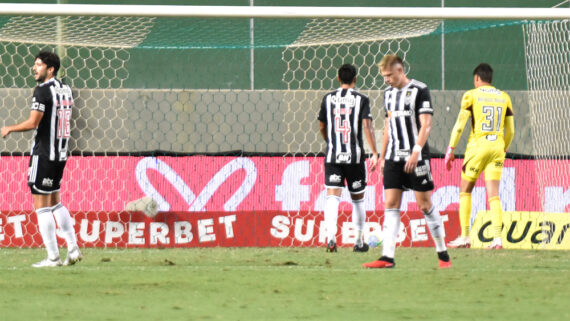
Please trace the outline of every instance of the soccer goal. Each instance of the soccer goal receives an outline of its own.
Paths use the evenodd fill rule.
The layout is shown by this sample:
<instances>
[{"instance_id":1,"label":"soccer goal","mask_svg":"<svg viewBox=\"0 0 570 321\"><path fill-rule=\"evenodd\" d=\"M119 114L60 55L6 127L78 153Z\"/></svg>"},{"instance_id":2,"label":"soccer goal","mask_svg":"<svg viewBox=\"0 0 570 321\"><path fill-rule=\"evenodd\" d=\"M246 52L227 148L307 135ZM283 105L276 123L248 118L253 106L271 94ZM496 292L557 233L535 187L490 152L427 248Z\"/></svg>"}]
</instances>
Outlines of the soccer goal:
<instances>
[{"instance_id":1,"label":"soccer goal","mask_svg":"<svg viewBox=\"0 0 570 321\"><path fill-rule=\"evenodd\" d=\"M29 72L37 52L43 49L57 52L63 62L58 76L72 87L75 100L69 158L62 183L62 200L72 212L80 245L89 247L310 246L324 246L323 215L325 197L323 159L326 143L320 136L317 116L323 94L338 87L337 70L345 62L358 68L357 89L370 97L379 148L384 123L383 92L386 86L376 65L385 54L394 53L403 58L408 76L428 84L435 111L433 128L429 140L435 186L433 202L443 214L449 240L457 236L460 168L459 162L447 173L442 157L458 112L462 93L473 87L472 68L485 61L495 68L494 85L512 95L517 133L505 163L500 192L504 210L514 214L503 230L506 238L535 247L546 242L570 248L565 232L570 221L570 156L569 9L383 8L133 6L4 4L0 8L0 125L9 125L27 119L35 81ZM40 247L41 243L26 178L32 132L0 140L0 245L12 247ZM402 226L398 242L402 246L432 246L426 224L411 192L405 192L402 204ZM380 236L383 211L382 173L370 171L365 196L367 217L365 237ZM339 246L351 246L354 242L349 192L342 192L339 221ZM479 181L474 189L472 219L487 207L483 181ZM480 236L486 238L485 220L481 222ZM456 150L465 150L465 136Z\"/></svg>"}]
</instances>

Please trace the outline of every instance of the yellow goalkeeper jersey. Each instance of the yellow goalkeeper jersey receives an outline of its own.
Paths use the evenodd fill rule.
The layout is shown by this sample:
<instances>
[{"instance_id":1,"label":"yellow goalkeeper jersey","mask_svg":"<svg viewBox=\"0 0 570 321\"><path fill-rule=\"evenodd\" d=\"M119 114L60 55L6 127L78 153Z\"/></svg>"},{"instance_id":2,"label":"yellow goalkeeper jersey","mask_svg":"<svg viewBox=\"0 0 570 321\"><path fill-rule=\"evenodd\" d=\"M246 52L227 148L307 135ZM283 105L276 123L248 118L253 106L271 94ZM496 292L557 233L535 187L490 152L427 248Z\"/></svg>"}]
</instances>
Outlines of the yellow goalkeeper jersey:
<instances>
[{"instance_id":1,"label":"yellow goalkeeper jersey","mask_svg":"<svg viewBox=\"0 0 570 321\"><path fill-rule=\"evenodd\" d=\"M513 116L513 109L510 97L508 94L491 86L484 86L468 91L462 96L461 109L468 110L471 114L471 132L469 137L469 141L485 136L493 137L495 135L502 140L504 136L504 125L506 116Z\"/></svg>"}]
</instances>

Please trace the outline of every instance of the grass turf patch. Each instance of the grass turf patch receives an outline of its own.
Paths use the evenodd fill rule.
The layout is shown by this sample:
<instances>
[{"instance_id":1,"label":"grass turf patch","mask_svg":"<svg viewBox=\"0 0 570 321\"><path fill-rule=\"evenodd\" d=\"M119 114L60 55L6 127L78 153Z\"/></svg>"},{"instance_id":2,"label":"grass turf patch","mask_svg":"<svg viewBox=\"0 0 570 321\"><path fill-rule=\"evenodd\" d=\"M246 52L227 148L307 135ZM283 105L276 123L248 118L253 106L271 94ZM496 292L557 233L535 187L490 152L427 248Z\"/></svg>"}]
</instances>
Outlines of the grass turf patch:
<instances>
[{"instance_id":1,"label":"grass turf patch","mask_svg":"<svg viewBox=\"0 0 570 321\"><path fill-rule=\"evenodd\" d=\"M219 248L197 249L83 249L85 259L75 266L46 269L34 269L29 266L45 256L43 249L5 249L0 250L0 287L3 293L0 299L0 308L4 320L319 320L347 320L364 319L399 320L569 320L570 316L567 306L570 301L570 251L492 251L463 249L450 251L454 267L446 270L437 270L437 258L432 248L398 248L395 269L383 270L368 270L361 268L361 264L378 258L381 251L374 249L367 253L354 253L348 248L340 248L338 253L325 253L324 248Z\"/></svg>"}]
</instances>

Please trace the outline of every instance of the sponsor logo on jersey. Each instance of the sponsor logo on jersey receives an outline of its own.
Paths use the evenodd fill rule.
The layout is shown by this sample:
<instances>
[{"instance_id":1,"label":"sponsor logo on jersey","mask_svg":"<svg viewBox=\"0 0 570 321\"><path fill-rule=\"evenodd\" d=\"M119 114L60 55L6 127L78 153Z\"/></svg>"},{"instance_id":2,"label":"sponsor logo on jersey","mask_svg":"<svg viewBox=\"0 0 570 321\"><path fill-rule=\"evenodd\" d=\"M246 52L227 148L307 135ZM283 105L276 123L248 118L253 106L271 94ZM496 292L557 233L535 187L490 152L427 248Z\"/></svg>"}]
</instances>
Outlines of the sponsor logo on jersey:
<instances>
[{"instance_id":1,"label":"sponsor logo on jersey","mask_svg":"<svg viewBox=\"0 0 570 321\"><path fill-rule=\"evenodd\" d=\"M335 108L333 112L334 112L335 115L351 115L353 109L349 108Z\"/></svg>"},{"instance_id":2,"label":"sponsor logo on jersey","mask_svg":"<svg viewBox=\"0 0 570 321\"><path fill-rule=\"evenodd\" d=\"M36 110L44 112L45 110L45 105L38 102L33 102L31 109L34 110Z\"/></svg>"},{"instance_id":3,"label":"sponsor logo on jersey","mask_svg":"<svg viewBox=\"0 0 570 321\"><path fill-rule=\"evenodd\" d=\"M410 117L413 115L413 111L411 110L398 110L396 111L392 111L391 113L391 117Z\"/></svg>"},{"instance_id":4,"label":"sponsor logo on jersey","mask_svg":"<svg viewBox=\"0 0 570 321\"><path fill-rule=\"evenodd\" d=\"M404 157L404 158L409 156L410 154L410 150L396 150L395 155L397 157Z\"/></svg>"},{"instance_id":5,"label":"sponsor logo on jersey","mask_svg":"<svg viewBox=\"0 0 570 321\"><path fill-rule=\"evenodd\" d=\"M71 96L72 93L70 88L66 86L65 87L59 88L54 87L53 89L56 94L61 95L66 95Z\"/></svg>"},{"instance_id":6,"label":"sponsor logo on jersey","mask_svg":"<svg viewBox=\"0 0 570 321\"><path fill-rule=\"evenodd\" d=\"M337 155L336 158L337 163L350 163L351 161L351 154L349 153L341 153Z\"/></svg>"},{"instance_id":7,"label":"sponsor logo on jersey","mask_svg":"<svg viewBox=\"0 0 570 321\"><path fill-rule=\"evenodd\" d=\"M42 182L42 186L51 187L53 186L53 179L48 178L44 178Z\"/></svg>"},{"instance_id":8,"label":"sponsor logo on jersey","mask_svg":"<svg viewBox=\"0 0 570 321\"><path fill-rule=\"evenodd\" d=\"M411 105L412 103L412 93L411 91L407 91L406 94L405 99L404 101L406 105Z\"/></svg>"},{"instance_id":9,"label":"sponsor logo on jersey","mask_svg":"<svg viewBox=\"0 0 570 321\"><path fill-rule=\"evenodd\" d=\"M361 187L362 187L362 180L357 180L359 181L354 181L352 184L352 189L357 189Z\"/></svg>"},{"instance_id":10,"label":"sponsor logo on jersey","mask_svg":"<svg viewBox=\"0 0 570 321\"><path fill-rule=\"evenodd\" d=\"M356 98L353 96L347 96L338 98L337 96L332 96L331 99L331 103L334 104L342 104L346 107L348 108L353 107L356 105Z\"/></svg>"},{"instance_id":11,"label":"sponsor logo on jersey","mask_svg":"<svg viewBox=\"0 0 570 321\"><path fill-rule=\"evenodd\" d=\"M332 183L340 183L341 181L341 176L336 174L331 174L329 177L329 181Z\"/></svg>"}]
</instances>

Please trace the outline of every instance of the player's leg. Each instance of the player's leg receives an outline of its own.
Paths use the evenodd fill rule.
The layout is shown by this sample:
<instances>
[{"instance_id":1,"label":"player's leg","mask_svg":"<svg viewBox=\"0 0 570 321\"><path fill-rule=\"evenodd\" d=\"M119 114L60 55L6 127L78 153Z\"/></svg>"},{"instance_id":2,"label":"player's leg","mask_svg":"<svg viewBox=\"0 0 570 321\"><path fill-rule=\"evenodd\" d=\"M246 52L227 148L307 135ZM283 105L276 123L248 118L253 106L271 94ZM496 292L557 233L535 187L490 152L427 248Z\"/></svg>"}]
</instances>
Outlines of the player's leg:
<instances>
[{"instance_id":1,"label":"player's leg","mask_svg":"<svg viewBox=\"0 0 570 321\"><path fill-rule=\"evenodd\" d=\"M339 165L331 164L325 164L325 185L327 189L327 193L324 216L324 221L326 232L327 252L336 252L337 250L336 236L338 229L338 211L342 189L344 186L344 179L342 171Z\"/></svg>"},{"instance_id":2,"label":"player's leg","mask_svg":"<svg viewBox=\"0 0 570 321\"><path fill-rule=\"evenodd\" d=\"M57 204L52 207L52 211L58 225L62 231L65 240L67 245L67 256L64 261L64 265L72 265L81 260L82 258L82 254L77 244L77 240L75 231L73 221L70 214L68 210L61 202L60 197L60 192L52 193L52 204Z\"/></svg>"},{"instance_id":3,"label":"player's leg","mask_svg":"<svg viewBox=\"0 0 570 321\"><path fill-rule=\"evenodd\" d=\"M351 195L353 208L352 215L352 222L356 231L356 241L353 250L356 252L368 252L369 246L364 241L364 227L366 220L366 213L364 200L367 181L366 168L365 163L360 164L345 166L343 168L347 183L348 189Z\"/></svg>"},{"instance_id":4,"label":"player's leg","mask_svg":"<svg viewBox=\"0 0 570 321\"><path fill-rule=\"evenodd\" d=\"M491 249L502 249L502 237L501 237L503 221L502 222L503 211L499 196L500 179L501 177L505 154L504 151L504 145L497 144L494 157L487 165L485 168L485 181L489 205L492 218L492 224L494 233L494 237L493 241L489 247Z\"/></svg>"},{"instance_id":5,"label":"player's leg","mask_svg":"<svg viewBox=\"0 0 570 321\"><path fill-rule=\"evenodd\" d=\"M433 206L431 198L434 187L433 181L431 173L431 168L429 160L421 160L412 174L408 174L416 199L418 206L424 215L429 230L435 245L437 254L439 259L439 266L442 268L452 267L445 243L445 229L438 209Z\"/></svg>"},{"instance_id":6,"label":"player's leg","mask_svg":"<svg viewBox=\"0 0 570 321\"><path fill-rule=\"evenodd\" d=\"M475 185L475 181L468 180L462 177L460 185L459 217L461 230L460 236L456 239L448 243L448 247L453 248L470 248L470 234L471 212L472 208L471 201L471 194L473 189Z\"/></svg>"},{"instance_id":7,"label":"player's leg","mask_svg":"<svg viewBox=\"0 0 570 321\"><path fill-rule=\"evenodd\" d=\"M30 156L30 167L28 171L28 184L31 190L33 201L38 223L38 228L48 255L46 259L34 264L33 267L45 267L60 266L62 263L60 259L56 235L56 224L51 209L51 191L48 190L51 184L48 175L50 169L48 165L45 161L40 160L40 156L35 155Z\"/></svg>"},{"instance_id":8,"label":"player's leg","mask_svg":"<svg viewBox=\"0 0 570 321\"><path fill-rule=\"evenodd\" d=\"M448 247L453 248L470 248L470 234L471 212L472 208L471 201L471 194L480 173L481 173L480 166L480 161L477 157L477 153L473 152L474 148L468 148L466 152L461 174L460 192L459 215L461 230L460 236L456 239L448 243Z\"/></svg>"},{"instance_id":9,"label":"player's leg","mask_svg":"<svg viewBox=\"0 0 570 321\"><path fill-rule=\"evenodd\" d=\"M384 205L385 209L383 227L383 237L382 256L377 260L362 265L367 268L391 268L395 266L395 261L394 261L397 238L400 226L400 210L402 194L404 189L410 186L408 176L403 172L404 163L399 164L391 161L386 161L383 174L384 192Z\"/></svg>"},{"instance_id":10,"label":"player's leg","mask_svg":"<svg viewBox=\"0 0 570 321\"><path fill-rule=\"evenodd\" d=\"M60 192L60 185L66 163L64 162L50 162L52 166L50 173L52 176L53 184L52 188L54 191L51 196L52 211L57 223L63 234L63 236L66 241L68 251L67 256L64 262L64 265L71 265L82 259L82 256L78 246L73 221L67 208L61 203Z\"/></svg>"},{"instance_id":11,"label":"player's leg","mask_svg":"<svg viewBox=\"0 0 570 321\"><path fill-rule=\"evenodd\" d=\"M336 235L338 231L338 211L342 189L340 188L327 188L327 195L325 207L324 220L326 230L327 252L337 252Z\"/></svg>"},{"instance_id":12,"label":"player's leg","mask_svg":"<svg viewBox=\"0 0 570 321\"><path fill-rule=\"evenodd\" d=\"M494 238L493 241L489 247L489 249L502 249L502 239L501 235L503 222L502 221L503 212L502 207L500 200L498 190L499 192L500 180L485 180L486 187L490 209L493 229L493 234Z\"/></svg>"},{"instance_id":13,"label":"player's leg","mask_svg":"<svg viewBox=\"0 0 570 321\"><path fill-rule=\"evenodd\" d=\"M47 258L33 265L33 267L49 267L62 265L59 252L56 235L56 224L51 209L51 204L50 195L43 195L36 192L33 196L34 206L37 218L40 234L47 251Z\"/></svg>"},{"instance_id":14,"label":"player's leg","mask_svg":"<svg viewBox=\"0 0 570 321\"><path fill-rule=\"evenodd\" d=\"M435 245L439 261L440 268L446 268L451 267L450 257L449 257L445 243L445 228L438 209L433 206L431 199L432 191L415 191L416 202L424 215L429 230Z\"/></svg>"}]
</instances>

